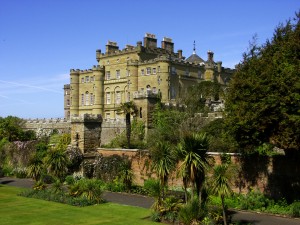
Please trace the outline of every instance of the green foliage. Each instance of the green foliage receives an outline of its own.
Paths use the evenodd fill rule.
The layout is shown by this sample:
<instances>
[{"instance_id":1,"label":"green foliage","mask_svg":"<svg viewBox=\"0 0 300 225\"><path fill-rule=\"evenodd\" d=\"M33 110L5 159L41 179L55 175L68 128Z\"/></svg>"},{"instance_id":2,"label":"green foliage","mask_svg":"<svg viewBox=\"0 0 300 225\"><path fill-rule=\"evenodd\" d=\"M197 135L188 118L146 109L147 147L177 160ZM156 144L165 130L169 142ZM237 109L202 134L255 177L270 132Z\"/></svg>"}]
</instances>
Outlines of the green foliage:
<instances>
[{"instance_id":1,"label":"green foliage","mask_svg":"<svg viewBox=\"0 0 300 225\"><path fill-rule=\"evenodd\" d=\"M35 133L32 131L24 131L23 128L22 128L25 122L21 119L17 117L11 116L9 116L5 118L0 117L0 140L6 137L9 142L16 141L26 141L33 140L37 137L35 137Z\"/></svg>"},{"instance_id":2,"label":"green foliage","mask_svg":"<svg viewBox=\"0 0 300 225\"><path fill-rule=\"evenodd\" d=\"M75 182L75 180L73 176L72 175L68 175L67 177L66 175L65 181L67 185L73 185Z\"/></svg>"},{"instance_id":3,"label":"green foliage","mask_svg":"<svg viewBox=\"0 0 300 225\"><path fill-rule=\"evenodd\" d=\"M209 111L209 109L205 104L206 100L209 99L214 100L218 100L225 95L223 89L220 84L216 81L212 82L213 81L203 81L195 85L190 87L187 91L183 96L182 99L182 103L186 105L186 110L191 114L198 113L196 112L204 113Z\"/></svg>"},{"instance_id":4,"label":"green foliage","mask_svg":"<svg viewBox=\"0 0 300 225\"><path fill-rule=\"evenodd\" d=\"M57 148L52 148L47 154L45 158L44 157L44 162L49 173L54 176L62 180L65 175L66 175L67 171L68 159L66 153L63 149Z\"/></svg>"},{"instance_id":5,"label":"green foliage","mask_svg":"<svg viewBox=\"0 0 300 225\"><path fill-rule=\"evenodd\" d=\"M102 156L104 155L99 155L96 159L94 163L94 172L93 176L104 181L109 183L113 181L117 178L122 178L124 182L131 182L133 177L131 176L133 175L131 169L131 161L124 155L125 156L114 155L106 157Z\"/></svg>"},{"instance_id":6,"label":"green foliage","mask_svg":"<svg viewBox=\"0 0 300 225\"><path fill-rule=\"evenodd\" d=\"M178 145L177 152L178 156L181 161L179 168L179 174L183 179L183 183L186 189L189 183L191 184L192 194L196 191L197 196L200 196L200 191L202 187L204 182L207 169L208 169L209 161L208 157L206 153L209 146L209 140L205 133L201 133L197 134L192 134L184 136L181 141Z\"/></svg>"},{"instance_id":7,"label":"green foliage","mask_svg":"<svg viewBox=\"0 0 300 225\"><path fill-rule=\"evenodd\" d=\"M206 133L208 136L210 140L209 151L214 152L236 152L237 150L237 144L233 137L230 134L223 118L219 118L209 122L208 124L204 125L201 131Z\"/></svg>"},{"instance_id":8,"label":"green foliage","mask_svg":"<svg viewBox=\"0 0 300 225\"><path fill-rule=\"evenodd\" d=\"M175 170L176 162L176 157L174 152L169 143L165 142L158 141L154 147L150 149L151 167L151 169L155 172L158 177L163 188L167 185L169 175L174 168ZM163 192L162 195L163 197Z\"/></svg>"},{"instance_id":9,"label":"green foliage","mask_svg":"<svg viewBox=\"0 0 300 225\"><path fill-rule=\"evenodd\" d=\"M25 167L15 167L12 172L15 177L20 178L26 178L27 176L27 168Z\"/></svg>"},{"instance_id":10,"label":"green foliage","mask_svg":"<svg viewBox=\"0 0 300 225\"><path fill-rule=\"evenodd\" d=\"M291 208L291 212L290 212L293 217L300 217L300 202L298 201L293 203L292 202Z\"/></svg>"},{"instance_id":11,"label":"green foliage","mask_svg":"<svg viewBox=\"0 0 300 225\"><path fill-rule=\"evenodd\" d=\"M54 192L51 190L43 189L45 190L27 190L20 193L19 195L24 197L41 199L43 200L57 202L67 204L69 205L82 207L87 206L93 205L97 202L89 200L85 197L73 197L68 195L63 192L59 191L58 192Z\"/></svg>"},{"instance_id":12,"label":"green foliage","mask_svg":"<svg viewBox=\"0 0 300 225\"><path fill-rule=\"evenodd\" d=\"M179 111L175 109L171 109L166 108L164 109L161 104L157 104L154 111L152 116L153 118L153 123L152 121L153 128L149 132L147 141L148 145L148 146L152 146L158 141L164 141L175 144L176 145L179 141L180 134L181 132L179 128L183 121L184 121L188 118L188 114L184 112Z\"/></svg>"},{"instance_id":13,"label":"green foliage","mask_svg":"<svg viewBox=\"0 0 300 225\"><path fill-rule=\"evenodd\" d=\"M203 219L204 219L207 214L207 209L201 205L198 198L194 198L181 208L181 209L178 214L179 221L183 223L185 225L189 225L193 222L195 223L200 221Z\"/></svg>"},{"instance_id":14,"label":"green foliage","mask_svg":"<svg viewBox=\"0 0 300 225\"><path fill-rule=\"evenodd\" d=\"M226 123L228 128L238 143L240 148L244 151L253 151L254 148L260 146L265 143L269 143L286 150L299 150L300 146L300 63L300 23L299 21L300 13L297 13L296 18L278 26L275 30L274 34L271 40L267 40L265 44L261 46L257 46L255 42L250 44L249 52L245 53L243 59L231 81L226 101Z\"/></svg>"}]
</instances>

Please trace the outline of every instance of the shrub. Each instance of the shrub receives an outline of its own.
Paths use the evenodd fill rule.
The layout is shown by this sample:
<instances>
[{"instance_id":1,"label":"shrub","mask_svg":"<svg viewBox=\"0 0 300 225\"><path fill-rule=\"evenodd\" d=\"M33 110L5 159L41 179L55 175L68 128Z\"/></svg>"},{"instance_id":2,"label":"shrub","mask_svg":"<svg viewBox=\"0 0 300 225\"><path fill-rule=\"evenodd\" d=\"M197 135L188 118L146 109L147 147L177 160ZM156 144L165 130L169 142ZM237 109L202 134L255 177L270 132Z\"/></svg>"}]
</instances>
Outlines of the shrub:
<instances>
[{"instance_id":1,"label":"shrub","mask_svg":"<svg viewBox=\"0 0 300 225\"><path fill-rule=\"evenodd\" d=\"M67 175L69 176L66 176L65 180L66 184L71 185L75 183L75 180L73 176L71 175Z\"/></svg>"},{"instance_id":2,"label":"shrub","mask_svg":"<svg viewBox=\"0 0 300 225\"><path fill-rule=\"evenodd\" d=\"M50 184L54 183L56 179L51 175L47 174L43 174L42 173L41 178L40 180L46 184Z\"/></svg>"},{"instance_id":3,"label":"shrub","mask_svg":"<svg viewBox=\"0 0 300 225\"><path fill-rule=\"evenodd\" d=\"M12 172L13 175L18 178L26 178L27 176L27 168L25 167L17 167L13 169Z\"/></svg>"},{"instance_id":4,"label":"shrub","mask_svg":"<svg viewBox=\"0 0 300 225\"><path fill-rule=\"evenodd\" d=\"M291 213L290 211L291 215L291 216L296 217L300 217L300 202L298 201L299 202L295 202L291 204L291 209L290 207Z\"/></svg>"}]
</instances>

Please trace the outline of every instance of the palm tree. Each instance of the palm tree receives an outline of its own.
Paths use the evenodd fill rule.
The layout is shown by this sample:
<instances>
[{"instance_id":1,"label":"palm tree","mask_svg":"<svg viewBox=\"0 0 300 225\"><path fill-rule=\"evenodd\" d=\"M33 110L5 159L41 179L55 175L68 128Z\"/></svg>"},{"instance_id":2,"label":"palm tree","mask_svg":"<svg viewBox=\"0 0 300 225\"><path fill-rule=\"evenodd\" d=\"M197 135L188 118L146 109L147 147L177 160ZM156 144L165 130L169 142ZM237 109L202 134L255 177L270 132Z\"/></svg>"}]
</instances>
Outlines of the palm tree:
<instances>
[{"instance_id":1,"label":"palm tree","mask_svg":"<svg viewBox=\"0 0 300 225\"><path fill-rule=\"evenodd\" d=\"M177 148L178 152L178 158L182 161L179 167L179 174L183 179L185 191L189 183L191 183L192 195L193 200L193 195L195 191L201 202L200 192L204 182L205 178L206 171L209 164L208 157L206 153L209 146L209 142L206 134L201 133L197 134L193 133L194 134L187 135L183 137Z\"/></svg>"},{"instance_id":2,"label":"palm tree","mask_svg":"<svg viewBox=\"0 0 300 225\"><path fill-rule=\"evenodd\" d=\"M136 116L137 112L138 111L136 106L134 102L132 101L129 102L121 103L120 108L124 113L126 117L126 133L128 148L130 148L131 130L131 115Z\"/></svg>"},{"instance_id":3,"label":"palm tree","mask_svg":"<svg viewBox=\"0 0 300 225\"><path fill-rule=\"evenodd\" d=\"M69 160L68 160L66 152L61 148L52 148L47 154L45 158L45 164L48 170L48 172L60 179L64 178L63 177L67 172L67 167Z\"/></svg>"},{"instance_id":4,"label":"palm tree","mask_svg":"<svg viewBox=\"0 0 300 225\"><path fill-rule=\"evenodd\" d=\"M230 174L228 168L230 167L226 164L222 164L214 167L213 172L211 186L211 192L216 195L218 195L221 199L222 206L223 216L224 225L227 225L227 217L226 213L225 206L224 198L232 194L232 190L230 186Z\"/></svg>"},{"instance_id":5,"label":"palm tree","mask_svg":"<svg viewBox=\"0 0 300 225\"><path fill-rule=\"evenodd\" d=\"M151 156L152 170L154 170L155 171L158 178L162 187L162 198L164 198L164 191L167 185L169 175L175 167L176 163L176 158L174 152L173 152L169 143L159 141L155 146L150 152Z\"/></svg>"}]
</instances>

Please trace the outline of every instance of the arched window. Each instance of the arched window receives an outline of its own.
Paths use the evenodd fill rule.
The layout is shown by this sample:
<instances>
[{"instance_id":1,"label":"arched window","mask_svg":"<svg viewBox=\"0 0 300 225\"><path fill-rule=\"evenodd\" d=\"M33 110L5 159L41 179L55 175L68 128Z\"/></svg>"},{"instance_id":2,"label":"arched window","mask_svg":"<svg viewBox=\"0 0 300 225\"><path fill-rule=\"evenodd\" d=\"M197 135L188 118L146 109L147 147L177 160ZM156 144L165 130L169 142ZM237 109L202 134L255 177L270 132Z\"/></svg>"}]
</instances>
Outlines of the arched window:
<instances>
[{"instance_id":1,"label":"arched window","mask_svg":"<svg viewBox=\"0 0 300 225\"><path fill-rule=\"evenodd\" d=\"M87 91L85 95L85 105L89 105L89 92Z\"/></svg>"}]
</instances>

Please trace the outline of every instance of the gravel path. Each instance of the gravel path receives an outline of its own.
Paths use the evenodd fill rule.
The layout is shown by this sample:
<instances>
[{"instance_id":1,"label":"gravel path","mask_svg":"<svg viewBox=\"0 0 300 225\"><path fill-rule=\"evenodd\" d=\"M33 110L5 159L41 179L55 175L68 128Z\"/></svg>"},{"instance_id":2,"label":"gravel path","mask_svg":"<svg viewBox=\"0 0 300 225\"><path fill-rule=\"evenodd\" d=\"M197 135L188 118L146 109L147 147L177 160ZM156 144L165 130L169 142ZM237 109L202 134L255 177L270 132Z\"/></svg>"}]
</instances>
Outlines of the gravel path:
<instances>
[{"instance_id":1,"label":"gravel path","mask_svg":"<svg viewBox=\"0 0 300 225\"><path fill-rule=\"evenodd\" d=\"M250 225L248 224L255 225L300 225L300 219L285 218L277 216L265 214L248 212L249 211L231 211L232 219L233 221L237 222L241 225ZM132 194L122 193L108 192L104 192L103 196L107 201L116 203L126 205L141 207L146 208L150 208L154 201L153 198ZM0 180L0 184L2 184L26 188L31 188L35 182L30 179L22 179L6 177L2 177Z\"/></svg>"}]
</instances>

